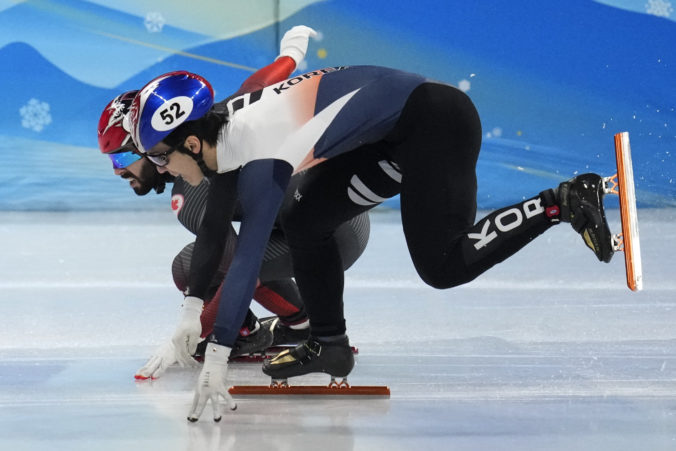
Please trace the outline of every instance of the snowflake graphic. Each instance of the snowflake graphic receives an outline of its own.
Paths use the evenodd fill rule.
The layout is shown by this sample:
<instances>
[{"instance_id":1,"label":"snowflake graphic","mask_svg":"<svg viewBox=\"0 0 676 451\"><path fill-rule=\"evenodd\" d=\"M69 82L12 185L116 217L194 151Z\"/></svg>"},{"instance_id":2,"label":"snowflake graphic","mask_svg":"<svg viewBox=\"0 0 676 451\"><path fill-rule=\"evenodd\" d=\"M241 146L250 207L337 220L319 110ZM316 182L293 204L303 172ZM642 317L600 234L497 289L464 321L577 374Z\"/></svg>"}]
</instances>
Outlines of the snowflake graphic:
<instances>
[{"instance_id":1,"label":"snowflake graphic","mask_svg":"<svg viewBox=\"0 0 676 451\"><path fill-rule=\"evenodd\" d=\"M667 0L648 0L648 2L645 6L647 14L650 14L661 17L670 17L673 10L671 2Z\"/></svg>"},{"instance_id":2,"label":"snowflake graphic","mask_svg":"<svg viewBox=\"0 0 676 451\"><path fill-rule=\"evenodd\" d=\"M471 86L471 84L469 80L465 79L462 80L458 82L458 87L461 91L466 92L470 90Z\"/></svg>"},{"instance_id":3,"label":"snowflake graphic","mask_svg":"<svg viewBox=\"0 0 676 451\"><path fill-rule=\"evenodd\" d=\"M164 18L161 13L157 12L148 12L145 18L144 24L148 32L153 33L161 32L163 27L166 22Z\"/></svg>"},{"instance_id":4,"label":"snowflake graphic","mask_svg":"<svg viewBox=\"0 0 676 451\"><path fill-rule=\"evenodd\" d=\"M22 126L37 132L41 132L44 128L44 127L52 122L52 118L49 112L50 108L49 104L42 102L35 98L31 98L26 105L23 106L18 110L22 118Z\"/></svg>"},{"instance_id":5,"label":"snowflake graphic","mask_svg":"<svg viewBox=\"0 0 676 451\"><path fill-rule=\"evenodd\" d=\"M483 136L487 139L492 138L500 138L503 134L503 129L500 127L494 127L491 131L488 132Z\"/></svg>"}]
</instances>

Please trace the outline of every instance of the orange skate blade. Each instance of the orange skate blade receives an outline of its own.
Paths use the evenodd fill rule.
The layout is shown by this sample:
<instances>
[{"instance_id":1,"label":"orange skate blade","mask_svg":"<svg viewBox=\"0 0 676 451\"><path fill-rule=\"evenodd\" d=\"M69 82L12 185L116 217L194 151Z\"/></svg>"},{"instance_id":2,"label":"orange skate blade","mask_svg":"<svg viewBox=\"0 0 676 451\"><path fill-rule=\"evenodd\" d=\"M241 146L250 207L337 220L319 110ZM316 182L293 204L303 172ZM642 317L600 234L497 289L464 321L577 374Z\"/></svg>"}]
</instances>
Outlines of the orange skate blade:
<instances>
[{"instance_id":1,"label":"orange skate blade","mask_svg":"<svg viewBox=\"0 0 676 451\"><path fill-rule=\"evenodd\" d=\"M615 135L615 147L617 170L617 192L619 196L622 231L622 242L625 259L626 274L628 287L633 291L640 291L643 287L642 267L640 249L638 222L633 171L628 132L623 132Z\"/></svg>"},{"instance_id":2,"label":"orange skate blade","mask_svg":"<svg viewBox=\"0 0 676 451\"><path fill-rule=\"evenodd\" d=\"M389 387L384 386L288 386L242 385L229 387L229 393L234 396L269 395L311 395L334 396L366 396L389 397L390 393Z\"/></svg>"}]
</instances>

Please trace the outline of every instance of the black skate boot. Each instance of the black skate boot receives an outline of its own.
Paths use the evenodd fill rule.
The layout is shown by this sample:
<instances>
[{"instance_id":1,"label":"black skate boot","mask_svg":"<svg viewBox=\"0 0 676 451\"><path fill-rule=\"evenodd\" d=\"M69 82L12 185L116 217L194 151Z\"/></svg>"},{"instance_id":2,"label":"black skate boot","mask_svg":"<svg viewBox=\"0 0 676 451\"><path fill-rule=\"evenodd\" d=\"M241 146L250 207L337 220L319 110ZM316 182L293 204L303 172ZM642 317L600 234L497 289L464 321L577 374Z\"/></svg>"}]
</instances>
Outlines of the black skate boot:
<instances>
[{"instance_id":1,"label":"black skate boot","mask_svg":"<svg viewBox=\"0 0 676 451\"><path fill-rule=\"evenodd\" d=\"M347 377L354 365L354 356L347 337L336 342L321 342L311 335L308 340L292 349L283 351L272 359L264 362L262 371L274 379L282 379L312 373L323 372L335 377Z\"/></svg>"},{"instance_id":2,"label":"black skate boot","mask_svg":"<svg viewBox=\"0 0 676 451\"><path fill-rule=\"evenodd\" d=\"M245 336L240 335L233 346L230 355L230 359L240 356L244 356L256 353L261 353L271 346L273 338L270 329L259 322L259 326L256 330Z\"/></svg>"},{"instance_id":3,"label":"black skate boot","mask_svg":"<svg viewBox=\"0 0 676 451\"><path fill-rule=\"evenodd\" d=\"M570 222L575 231L581 234L586 245L593 250L599 260L608 263L611 259L614 252L612 242L612 236L605 217L603 203L603 198L605 194L603 178L597 174L589 173L580 175L560 184L558 190L558 196L561 212L561 221Z\"/></svg>"},{"instance_id":4,"label":"black skate boot","mask_svg":"<svg viewBox=\"0 0 676 451\"><path fill-rule=\"evenodd\" d=\"M278 317L269 317L260 319L261 327L271 330L273 337L273 341L271 346L280 346L297 345L305 341L309 338L310 331L309 327L302 329L293 329L280 321Z\"/></svg>"}]
</instances>

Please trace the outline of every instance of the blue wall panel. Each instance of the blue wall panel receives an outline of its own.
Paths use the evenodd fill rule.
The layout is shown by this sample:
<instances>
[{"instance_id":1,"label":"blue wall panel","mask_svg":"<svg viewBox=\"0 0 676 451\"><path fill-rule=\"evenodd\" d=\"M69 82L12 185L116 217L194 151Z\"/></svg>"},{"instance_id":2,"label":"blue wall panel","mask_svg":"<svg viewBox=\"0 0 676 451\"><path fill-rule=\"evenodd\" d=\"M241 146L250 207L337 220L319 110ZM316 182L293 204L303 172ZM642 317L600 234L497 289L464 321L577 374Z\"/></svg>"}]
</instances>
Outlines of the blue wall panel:
<instances>
[{"instance_id":1,"label":"blue wall panel","mask_svg":"<svg viewBox=\"0 0 676 451\"><path fill-rule=\"evenodd\" d=\"M336 65L379 64L415 71L462 88L472 97L482 117L484 141L478 167L480 208L495 208L534 194L582 171L613 173L613 134L630 131L640 206L676 206L676 120L676 22L672 4L665 0L569 0L565 2L525 0L472 2L419 0L415 2L384 0L293 0L248 2L204 0L196 6L174 0L154 1L0 0L0 85L3 89L0 116L0 209L33 210L121 209L166 208L167 194L137 198L122 181L113 176L110 163L96 148L96 127L101 110L118 92L138 88L151 78L169 70L185 69L200 73L211 81L219 99L236 89L251 72L273 60L277 53L279 34L296 24L310 25L321 32L321 39L312 43L304 70Z\"/></svg>"}]
</instances>

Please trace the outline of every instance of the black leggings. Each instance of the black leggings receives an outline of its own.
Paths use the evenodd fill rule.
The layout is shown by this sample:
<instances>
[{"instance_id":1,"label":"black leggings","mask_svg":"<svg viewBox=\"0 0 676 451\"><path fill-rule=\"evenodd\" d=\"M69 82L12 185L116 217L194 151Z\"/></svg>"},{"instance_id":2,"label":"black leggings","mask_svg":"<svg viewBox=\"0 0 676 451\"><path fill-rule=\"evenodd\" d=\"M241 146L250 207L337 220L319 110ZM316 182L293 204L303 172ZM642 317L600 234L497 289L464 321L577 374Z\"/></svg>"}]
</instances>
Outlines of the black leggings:
<instances>
[{"instance_id":1,"label":"black leggings","mask_svg":"<svg viewBox=\"0 0 676 451\"><path fill-rule=\"evenodd\" d=\"M336 227L348 219L377 205L378 201L400 193L402 223L410 255L420 277L434 288L448 288L468 282L518 250L551 225L540 205L539 197L496 211L475 224L477 183L475 169L481 143L481 124L474 105L464 93L448 85L425 83L416 88L409 97L393 130L380 141L363 146L328 160L314 168L312 176L306 175L297 189L299 197L285 200L282 210L282 224L292 252L295 277L309 316L313 334L321 337L345 333L342 295L344 279L334 235Z\"/></svg>"}]
</instances>

